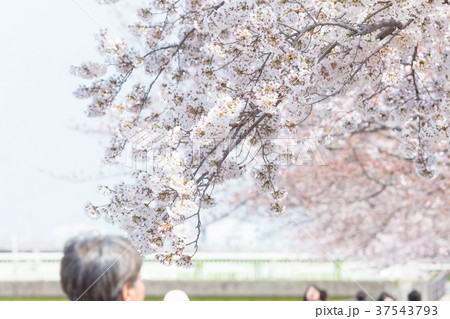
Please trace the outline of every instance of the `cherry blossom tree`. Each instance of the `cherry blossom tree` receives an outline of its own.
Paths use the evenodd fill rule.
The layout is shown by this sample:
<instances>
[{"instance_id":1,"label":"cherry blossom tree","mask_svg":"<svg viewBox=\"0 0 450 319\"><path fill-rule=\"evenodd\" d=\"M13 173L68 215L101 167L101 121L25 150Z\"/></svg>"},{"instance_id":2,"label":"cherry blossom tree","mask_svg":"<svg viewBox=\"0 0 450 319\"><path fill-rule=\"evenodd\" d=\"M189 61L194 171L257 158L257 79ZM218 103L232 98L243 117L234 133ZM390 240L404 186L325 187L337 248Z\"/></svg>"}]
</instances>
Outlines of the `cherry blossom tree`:
<instances>
[{"instance_id":1,"label":"cherry blossom tree","mask_svg":"<svg viewBox=\"0 0 450 319\"><path fill-rule=\"evenodd\" d=\"M271 200L271 212L284 215L283 203L287 194L279 180L281 163L296 157L288 150L280 153L280 137L291 141L299 136L308 138L327 148L355 132L383 129L396 139L399 155L411 162L417 175L425 179L438 179L440 168L448 166L449 93L448 86L449 62L449 13L447 1L306 0L302 1L272 0L154 0L137 10L136 22L130 25L128 36L120 40L111 38L105 29L99 34L99 49L104 61L86 63L72 70L74 74L91 81L74 92L77 97L90 100L87 112L90 117L104 117L111 127L112 141L106 152L106 160L113 164L125 162L131 147L133 156L152 165L135 169L128 180L112 187L101 187L110 198L106 205L87 204L89 216L104 218L125 230L134 244L146 255L153 252L162 263L189 266L198 246L202 217L215 204L214 187L232 179L249 176ZM350 190L337 195L347 200L355 194ZM381 186L389 182L375 177L369 181ZM369 179L371 172L359 166L363 176ZM196 230L193 236L188 236L190 228ZM354 165L360 163L354 155Z\"/></svg>"},{"instance_id":2,"label":"cherry blossom tree","mask_svg":"<svg viewBox=\"0 0 450 319\"><path fill-rule=\"evenodd\" d=\"M449 216L450 198L448 194L450 183L447 156L447 150L438 152L440 174L432 181L427 181L416 174L413 162L410 158L405 157L400 147L400 142L389 128L374 122L361 130L353 130L347 134L336 133L333 142L327 144L326 149L322 154L327 158L327 165L319 165L314 161L305 162L300 166L290 166L282 167L279 172L279 183L285 187L288 194L283 202L287 212L273 221L277 226L272 229L274 234L283 233L283 237L314 258L356 259L377 260L380 265L420 258L428 258L436 261L449 259L450 253L450 231ZM268 217L264 212L271 203L263 193L253 190L233 192L233 201L246 206L246 210L251 213L243 218L254 219Z\"/></svg>"}]
</instances>

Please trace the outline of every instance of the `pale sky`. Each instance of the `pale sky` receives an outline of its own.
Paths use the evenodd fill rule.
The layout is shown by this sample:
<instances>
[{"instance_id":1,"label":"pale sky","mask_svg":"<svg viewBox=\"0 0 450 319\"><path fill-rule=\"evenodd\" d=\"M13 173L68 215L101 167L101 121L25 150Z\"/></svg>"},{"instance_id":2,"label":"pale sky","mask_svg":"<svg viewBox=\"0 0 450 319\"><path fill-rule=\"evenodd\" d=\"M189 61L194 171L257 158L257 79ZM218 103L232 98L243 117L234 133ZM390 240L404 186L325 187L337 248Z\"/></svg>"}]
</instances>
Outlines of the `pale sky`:
<instances>
[{"instance_id":1,"label":"pale sky","mask_svg":"<svg viewBox=\"0 0 450 319\"><path fill-rule=\"evenodd\" d=\"M64 237L73 230L80 229L86 226L103 227L102 223L94 223L85 217L82 210L83 204L96 196L96 185L103 181L75 182L52 176L83 175L96 175L104 148L99 143L99 137L86 134L73 129L72 125L86 123L84 112L86 102L77 100L71 95L79 80L69 74L69 67L96 56L94 34L100 29L72 0L47 0L35 1L9 1L0 9L0 37L1 41L0 66L0 219L0 244L5 247L14 236L21 242L34 242L51 243ZM91 0L77 2L86 7L99 22L106 17Z\"/></svg>"},{"instance_id":2,"label":"pale sky","mask_svg":"<svg viewBox=\"0 0 450 319\"><path fill-rule=\"evenodd\" d=\"M86 102L75 99L72 93L81 80L69 74L69 67L97 57L95 34L115 18L104 6L97 5L94 0L32 0L4 2L0 9L0 177L0 249L10 248L13 241L21 247L32 245L39 248L60 247L66 238L88 228L96 228L111 232L113 228L101 222L93 222L84 215L83 206L89 200L98 200L97 184L112 184L115 178L89 178L98 174L106 140L101 141L100 137L75 130L72 126L90 124L85 116ZM243 231L246 244L255 247L259 246L255 239L257 231L254 226L243 224ZM228 230L236 228L236 221L224 222L223 232L216 228L211 234L226 236ZM82 178L88 177L86 182L63 177L75 175ZM218 238L211 238L210 244L221 246Z\"/></svg>"}]
</instances>

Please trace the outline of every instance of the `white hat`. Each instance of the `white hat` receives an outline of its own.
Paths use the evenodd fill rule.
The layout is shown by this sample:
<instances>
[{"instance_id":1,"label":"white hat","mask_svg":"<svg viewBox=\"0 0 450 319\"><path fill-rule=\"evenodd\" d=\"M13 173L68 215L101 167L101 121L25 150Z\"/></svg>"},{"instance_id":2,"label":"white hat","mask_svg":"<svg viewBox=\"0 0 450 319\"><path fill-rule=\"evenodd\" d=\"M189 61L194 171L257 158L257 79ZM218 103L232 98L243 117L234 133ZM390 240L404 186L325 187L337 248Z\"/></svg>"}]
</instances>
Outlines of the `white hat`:
<instances>
[{"instance_id":1,"label":"white hat","mask_svg":"<svg viewBox=\"0 0 450 319\"><path fill-rule=\"evenodd\" d=\"M185 292L181 290L171 290L165 294L163 301L190 301L189 298Z\"/></svg>"}]
</instances>

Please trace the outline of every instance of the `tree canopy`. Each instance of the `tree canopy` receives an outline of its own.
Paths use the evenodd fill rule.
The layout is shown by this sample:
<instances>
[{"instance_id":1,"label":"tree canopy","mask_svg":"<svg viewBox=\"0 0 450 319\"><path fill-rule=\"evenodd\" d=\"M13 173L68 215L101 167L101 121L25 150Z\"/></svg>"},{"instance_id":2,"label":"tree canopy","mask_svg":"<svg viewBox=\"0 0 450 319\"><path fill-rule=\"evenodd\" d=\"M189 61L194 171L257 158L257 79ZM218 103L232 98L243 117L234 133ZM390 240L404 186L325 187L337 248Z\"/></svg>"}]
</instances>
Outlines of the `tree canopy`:
<instances>
[{"instance_id":1,"label":"tree canopy","mask_svg":"<svg viewBox=\"0 0 450 319\"><path fill-rule=\"evenodd\" d=\"M276 0L153 0L137 11L136 21L130 24L129 35L122 40L112 39L104 29L99 33L98 48L105 60L86 63L72 70L74 74L91 81L74 92L77 97L90 100L87 112L90 117L104 117L111 127L112 141L106 153L106 160L111 163L124 162L130 155L147 166L135 167L129 181L104 189L111 200L105 205L88 204L86 208L90 217L102 217L124 229L143 254L157 253L157 259L164 263L189 266L198 246L203 211L215 205L214 187L231 179L249 175L260 190L269 196L272 213L280 214L308 192L289 196L283 184L285 168L295 157L287 144L309 140L319 147L335 147L344 142L353 161L338 171L356 175L355 179L367 179L374 185L372 191L361 191L357 180L345 179L352 185L343 187L336 195L337 200L351 200L357 196L369 197L390 183L390 175L401 175L402 164L375 160L371 169L364 167L349 142L354 135L367 135L360 143L378 152L385 151L410 163L419 177L426 180L439 179L439 173L448 170L449 112L449 7L447 1L423 0L408 1L342 0L308 0L298 1ZM301 185L316 183L314 170L294 170ZM329 208L317 211L324 224L332 214L343 216L344 212L330 203ZM190 240L186 235L186 224L195 219L196 236ZM328 183L346 183L333 176ZM386 170L381 178L372 170ZM341 154L336 161L345 162L345 154ZM376 137L383 131L383 143ZM338 222L334 227L345 232ZM394 200L402 196L395 192Z\"/></svg>"}]
</instances>

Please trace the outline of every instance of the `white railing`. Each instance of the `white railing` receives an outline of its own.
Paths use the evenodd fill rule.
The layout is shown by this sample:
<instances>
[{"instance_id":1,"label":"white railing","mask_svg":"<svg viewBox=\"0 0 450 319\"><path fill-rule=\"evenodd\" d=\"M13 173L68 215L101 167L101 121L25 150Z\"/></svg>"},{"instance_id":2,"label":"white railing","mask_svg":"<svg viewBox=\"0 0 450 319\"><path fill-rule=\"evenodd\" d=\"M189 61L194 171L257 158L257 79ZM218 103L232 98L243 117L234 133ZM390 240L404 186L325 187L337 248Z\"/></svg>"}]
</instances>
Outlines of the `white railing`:
<instances>
[{"instance_id":1,"label":"white railing","mask_svg":"<svg viewBox=\"0 0 450 319\"><path fill-rule=\"evenodd\" d=\"M318 280L364 280L368 281L387 280L404 280L408 269L415 270L407 280L414 280L418 269L423 270L420 274L422 280L427 278L431 279L430 270L436 271L436 264L422 262L411 265L402 272L385 270L381 272L370 264L362 262L342 262L338 264L331 262L320 262L304 260L297 255L291 254L261 253L198 253L194 260L195 268L185 269L174 266L168 267L162 265L150 258L145 260L142 269L142 278L148 280ZM62 253L37 253L0 253L0 281L58 281L60 264ZM440 264L439 268L443 271L450 268L450 264ZM445 284L445 278L436 282L436 287L442 290L442 280ZM350 274L352 278L347 278L345 274Z\"/></svg>"}]
</instances>

